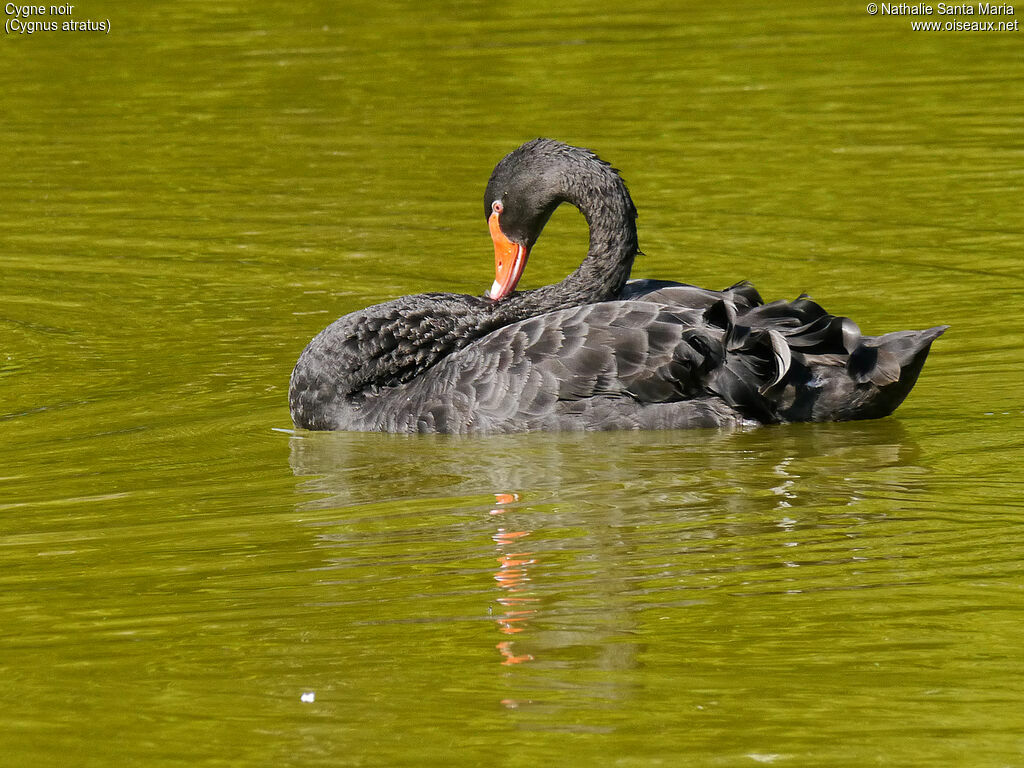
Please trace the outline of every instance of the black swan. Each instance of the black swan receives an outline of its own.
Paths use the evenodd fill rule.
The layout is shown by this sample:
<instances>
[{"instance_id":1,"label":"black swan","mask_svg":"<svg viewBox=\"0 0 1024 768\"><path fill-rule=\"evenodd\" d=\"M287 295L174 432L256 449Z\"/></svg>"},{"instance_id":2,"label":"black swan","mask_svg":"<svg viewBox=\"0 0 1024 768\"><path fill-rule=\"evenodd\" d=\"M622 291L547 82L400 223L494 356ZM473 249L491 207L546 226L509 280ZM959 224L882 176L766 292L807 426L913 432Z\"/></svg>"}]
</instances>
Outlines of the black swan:
<instances>
[{"instance_id":1,"label":"black swan","mask_svg":"<svg viewBox=\"0 0 1024 768\"><path fill-rule=\"evenodd\" d=\"M496 165L485 192L485 211L495 248L496 280L485 297L443 293L406 296L346 315L325 328L303 351L291 375L289 401L294 425L305 429L399 432L494 433L548 430L658 429L877 418L890 414L914 385L932 343L948 326L868 337L848 318L832 316L807 297L764 304L754 287L744 281L720 292L659 280L627 280L638 249L635 206L619 173L589 150L538 138L511 152ZM561 282L530 291L514 292L530 251L556 206L568 201L582 211L590 227L590 248L581 265Z\"/></svg>"}]
</instances>

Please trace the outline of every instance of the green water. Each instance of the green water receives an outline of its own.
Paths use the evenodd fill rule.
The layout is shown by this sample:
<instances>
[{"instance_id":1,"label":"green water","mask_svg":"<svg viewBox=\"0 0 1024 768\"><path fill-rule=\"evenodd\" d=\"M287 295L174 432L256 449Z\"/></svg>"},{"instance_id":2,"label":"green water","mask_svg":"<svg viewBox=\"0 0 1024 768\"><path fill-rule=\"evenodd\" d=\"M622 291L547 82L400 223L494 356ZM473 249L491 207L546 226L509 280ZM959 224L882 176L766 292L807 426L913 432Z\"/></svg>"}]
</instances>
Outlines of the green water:
<instances>
[{"instance_id":1,"label":"green water","mask_svg":"<svg viewBox=\"0 0 1024 768\"><path fill-rule=\"evenodd\" d=\"M1024 296L1024 180L1023 33L911 33L909 19L802 1L785 5L618 3L98 3L76 6L75 18L111 21L111 33L8 33L0 43L0 747L4 766L238 766L558 765L1024 766L1024 356L1019 318ZM769 300L806 292L871 333L949 323L914 392L894 418L868 423L680 433L512 436L489 439L291 433L285 394L291 365L309 338L339 314L399 295L435 289L483 293L493 274L481 194L491 167L506 151L539 134L593 147L624 172L641 213L638 274L720 287L749 277ZM524 287L559 279L584 251L582 217L559 210L534 253Z\"/></svg>"}]
</instances>

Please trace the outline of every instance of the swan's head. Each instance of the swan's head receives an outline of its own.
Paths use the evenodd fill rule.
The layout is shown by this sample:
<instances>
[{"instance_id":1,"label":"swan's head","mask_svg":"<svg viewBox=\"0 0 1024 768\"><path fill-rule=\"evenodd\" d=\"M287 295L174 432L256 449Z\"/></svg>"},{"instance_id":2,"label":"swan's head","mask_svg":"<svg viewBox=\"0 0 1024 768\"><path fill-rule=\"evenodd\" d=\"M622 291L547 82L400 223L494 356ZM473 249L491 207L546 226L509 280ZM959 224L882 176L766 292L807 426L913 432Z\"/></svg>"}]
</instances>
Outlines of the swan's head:
<instances>
[{"instance_id":1,"label":"swan's head","mask_svg":"<svg viewBox=\"0 0 1024 768\"><path fill-rule=\"evenodd\" d=\"M515 288L523 273L531 249L554 210L564 199L565 152L574 149L562 143L546 139L537 139L523 145L503 158L495 168L488 183L484 198L485 212L495 250L495 280L487 295L496 301L508 296Z\"/></svg>"}]
</instances>

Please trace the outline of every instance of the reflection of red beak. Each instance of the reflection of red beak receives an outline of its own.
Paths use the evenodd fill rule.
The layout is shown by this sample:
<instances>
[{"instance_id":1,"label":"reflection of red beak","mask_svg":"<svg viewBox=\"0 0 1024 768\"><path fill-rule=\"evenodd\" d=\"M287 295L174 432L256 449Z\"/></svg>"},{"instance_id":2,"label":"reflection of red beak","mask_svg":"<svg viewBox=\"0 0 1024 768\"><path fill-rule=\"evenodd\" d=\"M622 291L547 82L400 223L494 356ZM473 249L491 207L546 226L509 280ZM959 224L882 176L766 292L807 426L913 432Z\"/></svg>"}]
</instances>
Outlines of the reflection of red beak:
<instances>
[{"instance_id":1,"label":"reflection of red beak","mask_svg":"<svg viewBox=\"0 0 1024 768\"><path fill-rule=\"evenodd\" d=\"M487 294L490 299L497 301L509 295L515 288L524 271L528 256L528 252L525 246L515 243L506 237L499 227L499 213L496 211L491 214L488 220L489 228L495 250L495 280Z\"/></svg>"}]
</instances>

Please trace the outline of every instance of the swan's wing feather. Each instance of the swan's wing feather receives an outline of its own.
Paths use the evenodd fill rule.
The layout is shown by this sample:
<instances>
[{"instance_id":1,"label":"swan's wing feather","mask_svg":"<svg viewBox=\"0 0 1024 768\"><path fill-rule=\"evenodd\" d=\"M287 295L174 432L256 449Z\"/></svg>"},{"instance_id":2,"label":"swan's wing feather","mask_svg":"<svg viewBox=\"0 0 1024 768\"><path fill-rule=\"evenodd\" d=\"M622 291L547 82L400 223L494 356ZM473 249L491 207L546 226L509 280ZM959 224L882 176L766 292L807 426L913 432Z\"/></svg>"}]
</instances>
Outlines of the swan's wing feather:
<instances>
[{"instance_id":1,"label":"swan's wing feather","mask_svg":"<svg viewBox=\"0 0 1024 768\"><path fill-rule=\"evenodd\" d=\"M761 390L771 385L780 376L772 358L781 356L765 333L730 352L725 349L727 332L706 322L704 310L646 302L610 302L558 311L506 326L452 355L407 388L410 409L429 413L431 400L446 400L459 410L468 430L496 431L507 428L541 428L549 419L585 413L607 425L616 406L639 426L648 426L636 412L645 405L717 398L767 420L772 420ZM720 423L721 415L703 406L700 413L707 423ZM463 397L451 397L454 390ZM588 423L587 428L602 428Z\"/></svg>"},{"instance_id":2,"label":"swan's wing feather","mask_svg":"<svg viewBox=\"0 0 1024 768\"><path fill-rule=\"evenodd\" d=\"M732 303L741 311L757 307L763 303L761 296L749 281L741 281L722 291L717 291L677 282L653 279L635 279L628 281L620 293L619 300L638 301L648 301L671 306L702 309L724 299Z\"/></svg>"},{"instance_id":3,"label":"swan's wing feather","mask_svg":"<svg viewBox=\"0 0 1024 768\"><path fill-rule=\"evenodd\" d=\"M398 431L502 432L535 429L607 429L709 426L748 420L766 423L876 417L891 412L912 387L930 344L944 329L864 337L849 319L829 315L810 299L750 306L719 295L711 304L702 300L699 307L663 304L653 301L617 301L564 309L505 326L452 353L414 379L368 398L359 408L371 428Z\"/></svg>"}]
</instances>

